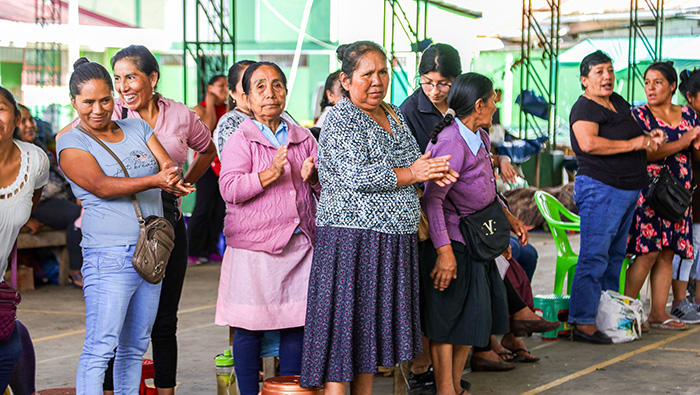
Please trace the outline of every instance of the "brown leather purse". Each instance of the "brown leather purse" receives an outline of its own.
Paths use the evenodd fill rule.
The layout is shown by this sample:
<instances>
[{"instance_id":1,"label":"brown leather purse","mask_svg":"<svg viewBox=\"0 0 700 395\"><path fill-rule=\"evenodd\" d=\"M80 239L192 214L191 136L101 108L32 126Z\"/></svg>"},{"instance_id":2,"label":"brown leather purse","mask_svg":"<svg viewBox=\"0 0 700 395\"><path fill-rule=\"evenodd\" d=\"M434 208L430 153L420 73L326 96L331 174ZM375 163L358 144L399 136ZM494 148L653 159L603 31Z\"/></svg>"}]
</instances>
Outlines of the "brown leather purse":
<instances>
[{"instance_id":1,"label":"brown leather purse","mask_svg":"<svg viewBox=\"0 0 700 395\"><path fill-rule=\"evenodd\" d=\"M166 218L155 216L150 216L144 219L138 202L135 195L131 195L131 199L134 207L139 225L139 235L132 260L132 264L137 273L146 281L152 284L157 284L165 277L165 270L171 253L174 247L175 234L173 225ZM79 125L78 129L93 139L109 153L117 162L120 165L125 177L129 177L127 170L121 161L108 146L98 138L83 127Z\"/></svg>"},{"instance_id":2,"label":"brown leather purse","mask_svg":"<svg viewBox=\"0 0 700 395\"><path fill-rule=\"evenodd\" d=\"M17 289L17 255L16 242L11 252L11 264L12 270L11 274L12 288L4 282L0 280L0 341L7 341L13 332L16 324L16 314L17 306L21 300L21 296Z\"/></svg>"}]
</instances>

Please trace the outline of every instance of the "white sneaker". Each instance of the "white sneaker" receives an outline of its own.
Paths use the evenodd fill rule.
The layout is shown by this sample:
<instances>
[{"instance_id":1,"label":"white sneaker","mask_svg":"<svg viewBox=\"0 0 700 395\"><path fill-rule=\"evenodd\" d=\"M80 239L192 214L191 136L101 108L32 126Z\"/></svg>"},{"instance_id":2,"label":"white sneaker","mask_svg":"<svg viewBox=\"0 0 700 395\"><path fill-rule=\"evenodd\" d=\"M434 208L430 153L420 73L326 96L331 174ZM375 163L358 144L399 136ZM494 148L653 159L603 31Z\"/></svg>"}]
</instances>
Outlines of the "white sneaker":
<instances>
[{"instance_id":1,"label":"white sneaker","mask_svg":"<svg viewBox=\"0 0 700 395\"><path fill-rule=\"evenodd\" d=\"M670 315L682 322L688 324L700 324L700 313L698 313L696 305L690 303L687 299L683 299L679 305L672 308Z\"/></svg>"}]
</instances>

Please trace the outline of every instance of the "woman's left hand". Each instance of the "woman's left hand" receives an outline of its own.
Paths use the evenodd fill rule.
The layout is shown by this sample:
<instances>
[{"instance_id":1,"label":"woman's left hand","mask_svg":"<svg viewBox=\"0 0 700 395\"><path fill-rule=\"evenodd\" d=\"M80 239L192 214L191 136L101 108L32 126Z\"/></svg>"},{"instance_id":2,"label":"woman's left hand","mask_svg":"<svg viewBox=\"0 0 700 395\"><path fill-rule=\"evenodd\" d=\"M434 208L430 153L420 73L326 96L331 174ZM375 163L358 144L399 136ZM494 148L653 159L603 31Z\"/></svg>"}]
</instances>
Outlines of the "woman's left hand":
<instances>
[{"instance_id":1,"label":"woman's left hand","mask_svg":"<svg viewBox=\"0 0 700 395\"><path fill-rule=\"evenodd\" d=\"M450 168L441 179L433 180L438 186L443 187L452 183L456 182L459 177L459 173L458 173L454 170Z\"/></svg>"},{"instance_id":2,"label":"woman's left hand","mask_svg":"<svg viewBox=\"0 0 700 395\"><path fill-rule=\"evenodd\" d=\"M528 243L529 237L528 231L526 225L521 221L506 210L506 215L511 226L511 230L519 239L520 245L525 245Z\"/></svg>"},{"instance_id":3,"label":"woman's left hand","mask_svg":"<svg viewBox=\"0 0 700 395\"><path fill-rule=\"evenodd\" d=\"M314 163L314 157L307 157L303 163L301 168L301 172L302 180L312 185L316 185L318 181L318 176L317 169Z\"/></svg>"},{"instance_id":4,"label":"woman's left hand","mask_svg":"<svg viewBox=\"0 0 700 395\"><path fill-rule=\"evenodd\" d=\"M195 191L196 189L192 184L183 182L182 180L178 180L177 182L168 187L163 189L167 192L178 197L181 197L189 194Z\"/></svg>"}]
</instances>

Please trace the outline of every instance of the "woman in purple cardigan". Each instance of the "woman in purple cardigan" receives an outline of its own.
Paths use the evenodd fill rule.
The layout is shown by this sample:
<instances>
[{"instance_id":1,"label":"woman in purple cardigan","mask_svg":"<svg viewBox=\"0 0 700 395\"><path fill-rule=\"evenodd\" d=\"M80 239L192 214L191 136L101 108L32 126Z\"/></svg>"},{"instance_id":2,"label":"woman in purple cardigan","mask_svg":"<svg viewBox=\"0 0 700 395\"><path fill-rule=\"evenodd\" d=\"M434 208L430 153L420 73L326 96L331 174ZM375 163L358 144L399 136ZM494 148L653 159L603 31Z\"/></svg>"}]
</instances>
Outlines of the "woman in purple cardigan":
<instances>
[{"instance_id":1,"label":"woman in purple cardigan","mask_svg":"<svg viewBox=\"0 0 700 395\"><path fill-rule=\"evenodd\" d=\"M316 201L320 188L314 163L317 147L308 130L284 121L281 117L286 101L286 77L275 63L260 62L249 65L242 78L243 91L253 117L245 120L223 149L219 188L228 208L224 229L227 245L222 264L215 323L236 328L233 346L233 354L241 395L254 395L258 393L258 364L262 337L266 330L280 330L280 371L282 375L300 375L303 332L305 319L308 283L314 245Z\"/></svg>"},{"instance_id":2,"label":"woman in purple cardigan","mask_svg":"<svg viewBox=\"0 0 700 395\"><path fill-rule=\"evenodd\" d=\"M433 182L426 182L423 204L430 226L430 236L435 249L426 253L423 263L434 262L430 265L422 264L420 268L422 294L421 309L424 334L431 340L430 347L438 393L447 395L464 393L460 383L461 373L466 361L470 346L487 346L491 334L504 334L509 331L508 310L505 287L494 261L481 262L470 257L459 227L459 219L455 205L463 215L470 215L485 208L496 200L495 183L489 150L490 144L487 130L496 107L493 85L489 79L476 73L467 73L459 76L453 82L448 99L449 108L444 119L432 131L431 140L426 149L436 156L451 155L450 165L461 177L454 183L441 188ZM503 207L511 228L522 244L527 244L528 236L525 225Z\"/></svg>"}]
</instances>

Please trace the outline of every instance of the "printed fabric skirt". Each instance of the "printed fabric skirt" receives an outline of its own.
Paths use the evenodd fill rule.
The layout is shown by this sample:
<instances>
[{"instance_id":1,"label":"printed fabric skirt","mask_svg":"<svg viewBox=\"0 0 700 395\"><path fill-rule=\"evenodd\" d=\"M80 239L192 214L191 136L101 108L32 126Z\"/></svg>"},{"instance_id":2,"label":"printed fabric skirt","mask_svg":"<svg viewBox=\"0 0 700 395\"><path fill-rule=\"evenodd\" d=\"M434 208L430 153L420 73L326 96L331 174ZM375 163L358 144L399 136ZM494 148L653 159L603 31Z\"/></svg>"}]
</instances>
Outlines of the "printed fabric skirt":
<instances>
[{"instance_id":1,"label":"printed fabric skirt","mask_svg":"<svg viewBox=\"0 0 700 395\"><path fill-rule=\"evenodd\" d=\"M419 284L417 242L416 235L387 234L369 230L334 227L318 227L309 286L300 383L302 387L319 387L325 382L349 382L357 374L376 374L378 366L390 366L410 360L422 351L419 304Z\"/></svg>"}]
</instances>

